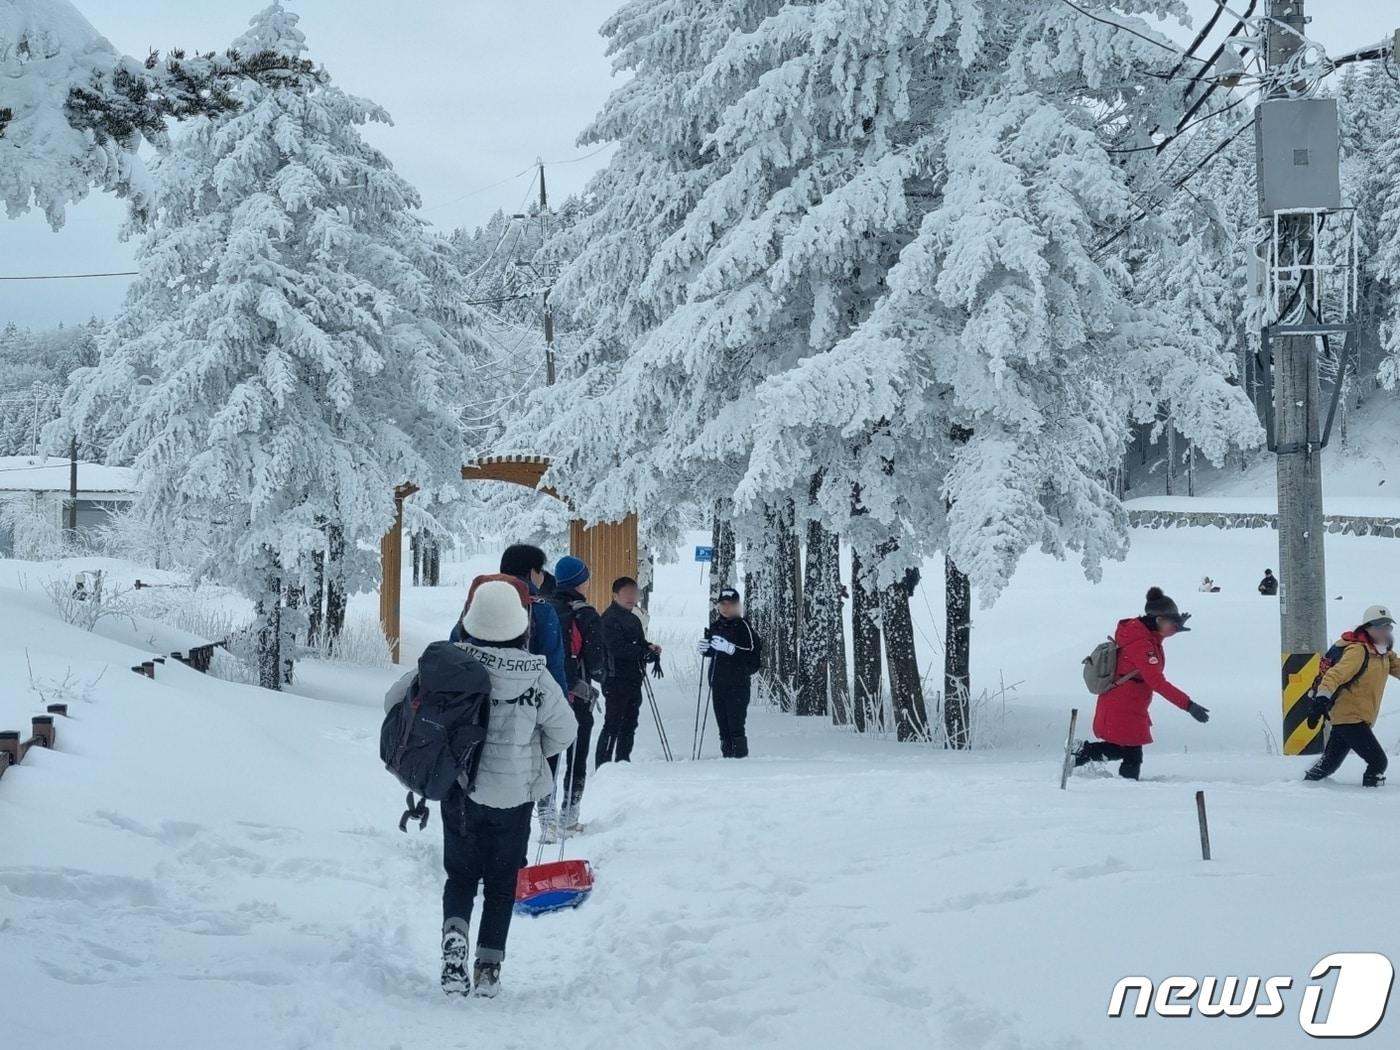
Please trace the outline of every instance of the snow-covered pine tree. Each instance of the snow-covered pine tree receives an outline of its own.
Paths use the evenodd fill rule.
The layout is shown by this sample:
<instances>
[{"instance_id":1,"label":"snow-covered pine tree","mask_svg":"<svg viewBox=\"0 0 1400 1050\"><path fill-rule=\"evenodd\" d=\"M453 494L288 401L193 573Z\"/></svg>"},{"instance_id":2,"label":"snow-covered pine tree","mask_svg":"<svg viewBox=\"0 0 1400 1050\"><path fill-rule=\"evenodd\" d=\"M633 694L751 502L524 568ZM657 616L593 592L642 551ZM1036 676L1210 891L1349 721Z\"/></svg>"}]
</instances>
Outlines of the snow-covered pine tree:
<instances>
[{"instance_id":1,"label":"snow-covered pine tree","mask_svg":"<svg viewBox=\"0 0 1400 1050\"><path fill-rule=\"evenodd\" d=\"M55 228L62 225L67 205L83 198L94 186L129 198L138 217L149 203L149 180L137 151L143 142L164 146L166 121L229 112L237 105L231 84L246 79L269 86L300 83L316 78L312 66L302 58L246 49L221 55L172 52L163 58L154 52L142 62L119 54L67 0L0 0L0 77L7 85L0 105L0 195L11 218L37 204Z\"/></svg>"},{"instance_id":2,"label":"snow-covered pine tree","mask_svg":"<svg viewBox=\"0 0 1400 1050\"><path fill-rule=\"evenodd\" d=\"M458 416L478 348L447 251L413 217L419 196L359 134L365 122L388 120L382 109L327 82L281 91L246 83L236 89L241 108L226 119L196 121L159 166L155 219L138 252L142 274L103 345L101 363L77 376L67 399L65 424L80 433L109 424L119 433L108 458L135 464L143 482L139 508L155 526L166 516L206 522L212 553L198 572L240 587L259 607L262 682L275 689L283 679L278 640L285 592L313 582L318 553L330 582L346 593L366 585L377 565L376 544L394 518L393 487L408 480L427 485L443 482L459 469L464 455ZM254 18L235 48L300 58L306 49L295 15L275 2Z\"/></svg>"}]
</instances>

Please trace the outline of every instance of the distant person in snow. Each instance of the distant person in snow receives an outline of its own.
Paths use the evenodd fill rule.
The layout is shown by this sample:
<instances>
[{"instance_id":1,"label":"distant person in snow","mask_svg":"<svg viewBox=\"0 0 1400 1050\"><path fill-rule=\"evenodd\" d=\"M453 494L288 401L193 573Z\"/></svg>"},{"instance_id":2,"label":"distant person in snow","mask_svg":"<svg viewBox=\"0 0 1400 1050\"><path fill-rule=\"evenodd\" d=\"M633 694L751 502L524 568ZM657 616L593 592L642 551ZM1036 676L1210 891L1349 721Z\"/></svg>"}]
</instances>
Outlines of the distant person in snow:
<instances>
[{"instance_id":1,"label":"distant person in snow","mask_svg":"<svg viewBox=\"0 0 1400 1050\"><path fill-rule=\"evenodd\" d=\"M527 652L531 599L524 583L500 578L477 578L461 623L461 646L484 667L490 678L491 705L486 737L470 792L459 780L441 806L446 880L443 893L442 988L450 995L496 996L514 904L517 879L528 849L531 817L536 801L549 795L553 787L547 759L565 750L575 739L576 721L541 656ZM479 884L484 896L472 977L466 976L470 920ZM386 711L402 699L416 672L410 671L386 695Z\"/></svg>"},{"instance_id":2,"label":"distant person in snow","mask_svg":"<svg viewBox=\"0 0 1400 1050\"><path fill-rule=\"evenodd\" d=\"M697 654L711 662L708 671L717 729L720 736L722 757L745 758L749 753L746 731L746 722L751 690L751 678L761 667L761 645L759 637L744 617L740 593L733 588L727 587L720 591L717 602L717 615L696 647Z\"/></svg>"},{"instance_id":3,"label":"distant person in snow","mask_svg":"<svg viewBox=\"0 0 1400 1050\"><path fill-rule=\"evenodd\" d=\"M1363 786L1376 787L1384 784L1388 759L1372 728L1378 717L1387 677L1400 678L1400 657L1394 652L1393 617L1385 606L1371 606L1366 610L1360 626L1343 634L1336 647L1343 649L1340 658L1322 675L1309 709L1308 725L1315 728L1321 719L1330 719L1332 726L1323 755L1305 775L1307 781L1323 780L1336 772L1352 750L1368 763L1362 781Z\"/></svg>"},{"instance_id":4,"label":"distant person in snow","mask_svg":"<svg viewBox=\"0 0 1400 1050\"><path fill-rule=\"evenodd\" d=\"M545 657L550 672L563 694L568 692L563 641L559 621L554 609L540 598L549 576L545 571L546 557L540 548L525 544L513 544L503 552L500 563L500 573L517 578L526 585L532 598L530 613L529 652ZM452 630L448 640L455 642L462 640L460 620Z\"/></svg>"},{"instance_id":5,"label":"distant person in snow","mask_svg":"<svg viewBox=\"0 0 1400 1050\"><path fill-rule=\"evenodd\" d=\"M542 838L546 841L555 841L559 829L554 823L556 815L565 829L571 832L579 830L579 807L584 789L594 720L593 706L599 690L592 683L605 678L605 654L600 616L587 599L586 593L590 579L590 570L583 560L567 555L557 562L554 575L555 585L546 598L559 619L565 652L567 688L566 697L574 713L578 728L576 742L568 751L564 781L564 797L556 814L550 798L539 803Z\"/></svg>"},{"instance_id":6,"label":"distant person in snow","mask_svg":"<svg viewBox=\"0 0 1400 1050\"><path fill-rule=\"evenodd\" d=\"M1149 706L1155 692L1203 723L1209 720L1209 712L1166 679L1163 640L1191 628L1184 626L1191 615L1180 613L1175 602L1155 586L1148 591L1143 615L1118 622L1114 638L1118 651L1115 685L1098 697L1093 727L1096 740L1081 743L1074 755L1076 768L1092 761L1120 759L1119 775L1131 779L1139 779L1144 746L1152 742Z\"/></svg>"},{"instance_id":7,"label":"distant person in snow","mask_svg":"<svg viewBox=\"0 0 1400 1050\"><path fill-rule=\"evenodd\" d=\"M659 661L661 647L647 640L642 621L634 612L640 599L640 590L636 580L629 577L620 577L612 584L612 602L600 618L606 655L606 676L603 683L605 710L604 726L599 736L594 764L600 766L610 761L630 761L642 702L643 680L648 663Z\"/></svg>"},{"instance_id":8,"label":"distant person in snow","mask_svg":"<svg viewBox=\"0 0 1400 1050\"><path fill-rule=\"evenodd\" d=\"M1258 592L1264 596L1275 596L1278 594L1279 582L1271 569L1265 568L1264 575L1258 586Z\"/></svg>"},{"instance_id":9,"label":"distant person in snow","mask_svg":"<svg viewBox=\"0 0 1400 1050\"><path fill-rule=\"evenodd\" d=\"M1202 579L1199 589L1201 593L1219 593L1221 589L1210 577L1207 576Z\"/></svg>"}]
</instances>

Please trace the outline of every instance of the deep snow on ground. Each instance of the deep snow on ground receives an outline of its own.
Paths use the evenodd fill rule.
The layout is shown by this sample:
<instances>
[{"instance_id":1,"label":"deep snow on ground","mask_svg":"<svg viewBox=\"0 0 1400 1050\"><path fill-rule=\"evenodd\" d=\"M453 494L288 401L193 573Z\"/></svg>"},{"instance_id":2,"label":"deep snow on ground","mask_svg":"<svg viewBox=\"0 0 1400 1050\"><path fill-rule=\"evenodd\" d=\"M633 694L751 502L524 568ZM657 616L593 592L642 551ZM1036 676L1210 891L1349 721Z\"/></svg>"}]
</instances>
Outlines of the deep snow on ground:
<instances>
[{"instance_id":1,"label":"deep snow on ground","mask_svg":"<svg viewBox=\"0 0 1400 1050\"><path fill-rule=\"evenodd\" d=\"M1252 587L1275 557L1272 532L1140 531L1129 559L1089 586L1077 568L1032 555L995 609L977 615L974 686L1016 688L979 706L981 751L960 754L853 734L760 708L751 719L752 760L688 762L697 680L685 644L698 635L703 592L693 563L661 568L652 631L667 647L667 678L658 684L670 739L682 762L661 762L654 727L644 711L636 762L593 775L585 804L588 832L568 848L596 865L599 889L580 910L514 925L501 1000L446 1002L436 988L440 831L398 833L401 794L375 758L381 697L393 669L303 664L296 695L274 695L167 664L153 683L129 672L145 641L95 636L56 621L36 580L75 568L0 563L0 727L20 724L48 698L71 702L55 753L36 752L0 781L0 984L6 1009L5 1044L49 1049L201 1048L658 1047L1241 1048L1306 1046L1295 1016L1309 967L1333 950L1395 950L1400 921L1389 903L1400 871L1396 791L1362 792L1354 758L1331 785L1300 784L1305 760L1269 754L1268 734L1278 735L1277 607ZM1059 756L1069 706L1089 712L1077 662L1119 618L1137 612L1148 584L1160 583L1193 615L1194 632L1168 642L1168 674L1214 713L1202 727L1162 701L1141 784L1087 773L1058 791ZM1110 1020L1104 1015L1114 981L1137 974L1291 974L1297 983L1285 1017L1269 1020ZM1328 537L1332 627L1340 631L1369 603L1386 600L1393 540ZM461 606L462 582L490 560L448 565L451 587L405 590L406 653L443 634ZM933 565L914 601L926 665L938 649L941 582ZM1215 860L1199 860L1193 796L1203 788L1210 807ZM1394 1046L1394 1019L1362 1045ZM1207 572L1225 588L1214 596L1192 590ZM1387 714L1377 731L1391 748L1398 724Z\"/></svg>"}]
</instances>

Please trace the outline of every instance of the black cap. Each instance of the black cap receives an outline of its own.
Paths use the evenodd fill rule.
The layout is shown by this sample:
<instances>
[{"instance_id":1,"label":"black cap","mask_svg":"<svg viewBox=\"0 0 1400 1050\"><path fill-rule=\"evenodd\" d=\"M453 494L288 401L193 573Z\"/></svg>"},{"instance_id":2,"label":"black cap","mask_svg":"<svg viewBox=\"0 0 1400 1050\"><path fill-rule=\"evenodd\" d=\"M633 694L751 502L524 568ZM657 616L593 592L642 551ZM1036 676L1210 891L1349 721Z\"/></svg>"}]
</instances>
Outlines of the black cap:
<instances>
[{"instance_id":1,"label":"black cap","mask_svg":"<svg viewBox=\"0 0 1400 1050\"><path fill-rule=\"evenodd\" d=\"M717 597L717 602L737 602L741 600L739 592L734 587L727 587L720 590Z\"/></svg>"}]
</instances>

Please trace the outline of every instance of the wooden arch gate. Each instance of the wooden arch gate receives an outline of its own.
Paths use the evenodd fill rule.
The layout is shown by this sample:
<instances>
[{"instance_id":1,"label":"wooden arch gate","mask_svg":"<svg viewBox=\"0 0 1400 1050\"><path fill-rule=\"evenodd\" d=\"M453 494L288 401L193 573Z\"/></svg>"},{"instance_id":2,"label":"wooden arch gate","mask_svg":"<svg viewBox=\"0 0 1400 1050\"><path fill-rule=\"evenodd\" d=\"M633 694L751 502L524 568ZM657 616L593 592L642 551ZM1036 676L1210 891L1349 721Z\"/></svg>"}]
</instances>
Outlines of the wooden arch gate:
<instances>
[{"instance_id":1,"label":"wooden arch gate","mask_svg":"<svg viewBox=\"0 0 1400 1050\"><path fill-rule=\"evenodd\" d=\"M593 589L590 596L596 606L605 607L612 580L620 576L636 577L638 570L637 516L629 513L623 520L590 526L578 519L570 520L570 552L589 566ZM395 518L393 526L381 542L380 620L395 663L400 661L403 501L419 490L412 484L398 487L395 492ZM541 484L550 461L544 457L504 456L484 458L462 467L462 479L469 481L496 481L528 487L554 498L560 498L554 490Z\"/></svg>"}]
</instances>

